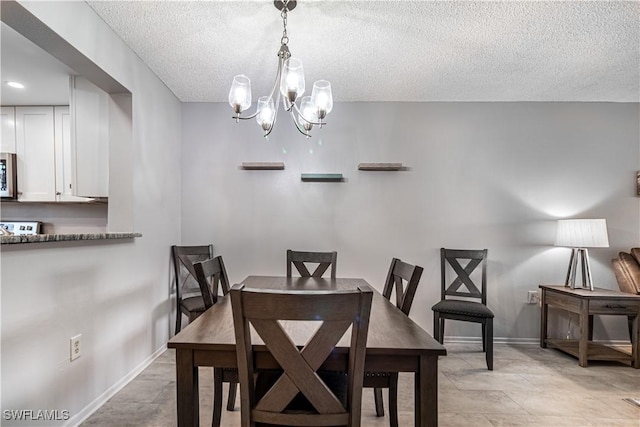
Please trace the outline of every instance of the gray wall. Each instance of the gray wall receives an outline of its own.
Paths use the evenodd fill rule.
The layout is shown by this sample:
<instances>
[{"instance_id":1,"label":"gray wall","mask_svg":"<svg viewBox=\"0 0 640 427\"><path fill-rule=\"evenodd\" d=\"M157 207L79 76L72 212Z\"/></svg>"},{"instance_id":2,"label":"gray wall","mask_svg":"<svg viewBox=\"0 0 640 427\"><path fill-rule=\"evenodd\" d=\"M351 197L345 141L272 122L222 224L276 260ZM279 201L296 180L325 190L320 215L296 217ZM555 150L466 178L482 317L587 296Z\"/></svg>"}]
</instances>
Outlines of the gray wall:
<instances>
[{"instance_id":1,"label":"gray wall","mask_svg":"<svg viewBox=\"0 0 640 427\"><path fill-rule=\"evenodd\" d=\"M640 199L635 196L635 172L640 169L639 104L589 103L338 103L328 118L329 124L308 140L298 134L283 114L268 141L263 138L256 122L235 124L228 104L183 103L182 244L215 243L216 254L223 254L231 280L237 282L251 274L285 274L285 249L338 251L338 276L363 277L380 290L392 256L426 268L410 316L429 331L433 330L431 306L439 299L439 248L489 248L489 306L496 312L495 337L516 340L537 339L539 332L539 307L525 304L527 291L537 289L539 284L563 283L571 250L552 246L555 235L555 219L568 217L607 218L611 248L591 250L594 281L601 287L617 288L609 261L617 252L640 244ZM621 319L596 320L596 339L626 339L626 326ZM356 170L359 162L402 162L411 169L399 172L365 172ZM347 179L342 183L305 183L300 180L301 172L341 172ZM240 171L242 161L284 161L285 171ZM445 335L461 338L479 336L479 326L449 322ZM560 329L565 331L569 320L562 318Z\"/></svg>"},{"instance_id":2,"label":"gray wall","mask_svg":"<svg viewBox=\"0 0 640 427\"><path fill-rule=\"evenodd\" d=\"M130 211L118 214L133 217L133 230L142 233L143 237L126 241L68 242L2 246L1 267L1 410L35 409L68 410L71 417L66 424L75 425L94 410L164 349L169 336L171 304L170 246L180 241L180 208L181 104L169 90L84 2L27 2L25 8L128 88L133 94L133 124L128 160L131 171L116 167L111 173L132 178L113 190L131 200ZM95 209L71 213L72 205L58 206L40 205L42 218L58 223L62 218L67 220L59 232L70 232L72 222L91 214L83 224L91 230ZM69 338L82 333L82 356L73 362L69 362ZM2 419L2 425L35 425L33 420L19 422ZM39 421L40 425L61 425L63 421Z\"/></svg>"}]
</instances>

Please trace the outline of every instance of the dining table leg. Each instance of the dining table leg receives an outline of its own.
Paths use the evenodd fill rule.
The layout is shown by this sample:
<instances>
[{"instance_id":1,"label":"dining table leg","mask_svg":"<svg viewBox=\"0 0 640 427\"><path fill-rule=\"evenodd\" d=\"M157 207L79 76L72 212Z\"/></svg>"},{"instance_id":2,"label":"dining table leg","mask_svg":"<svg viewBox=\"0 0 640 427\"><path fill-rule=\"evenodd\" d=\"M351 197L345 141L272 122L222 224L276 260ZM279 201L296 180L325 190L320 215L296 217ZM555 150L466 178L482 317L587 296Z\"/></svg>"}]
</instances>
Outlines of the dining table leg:
<instances>
[{"instance_id":1,"label":"dining table leg","mask_svg":"<svg viewBox=\"0 0 640 427\"><path fill-rule=\"evenodd\" d=\"M177 400L177 427L194 427L199 425L199 407L198 384L198 368L194 365L193 350L189 349L176 349L176 378Z\"/></svg>"},{"instance_id":2,"label":"dining table leg","mask_svg":"<svg viewBox=\"0 0 640 427\"><path fill-rule=\"evenodd\" d=\"M438 423L438 371L437 366L438 360L438 356L420 356L419 365L419 371L415 373L415 427L437 427Z\"/></svg>"}]
</instances>

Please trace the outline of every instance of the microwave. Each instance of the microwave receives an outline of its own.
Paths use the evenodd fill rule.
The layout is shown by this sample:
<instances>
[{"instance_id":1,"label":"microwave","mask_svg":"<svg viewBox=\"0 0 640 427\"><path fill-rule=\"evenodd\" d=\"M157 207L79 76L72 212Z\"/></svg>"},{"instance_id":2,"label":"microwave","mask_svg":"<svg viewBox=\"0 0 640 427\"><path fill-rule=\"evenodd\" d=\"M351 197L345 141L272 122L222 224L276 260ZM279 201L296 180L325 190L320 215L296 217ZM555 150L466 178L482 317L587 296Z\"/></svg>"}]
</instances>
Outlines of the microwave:
<instances>
[{"instance_id":1,"label":"microwave","mask_svg":"<svg viewBox=\"0 0 640 427\"><path fill-rule=\"evenodd\" d=\"M17 199L17 182L16 159L16 154L10 153L0 153L0 199Z\"/></svg>"}]
</instances>

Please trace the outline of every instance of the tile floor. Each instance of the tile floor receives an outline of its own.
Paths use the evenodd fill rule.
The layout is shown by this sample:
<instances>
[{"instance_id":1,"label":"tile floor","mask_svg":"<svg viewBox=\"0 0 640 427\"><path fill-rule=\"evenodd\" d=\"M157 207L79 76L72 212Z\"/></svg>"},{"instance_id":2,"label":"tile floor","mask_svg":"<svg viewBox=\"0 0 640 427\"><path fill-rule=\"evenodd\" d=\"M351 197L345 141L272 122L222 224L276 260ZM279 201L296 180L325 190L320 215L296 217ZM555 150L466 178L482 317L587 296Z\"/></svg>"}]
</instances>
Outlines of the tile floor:
<instances>
[{"instance_id":1,"label":"tile floor","mask_svg":"<svg viewBox=\"0 0 640 427\"><path fill-rule=\"evenodd\" d=\"M487 371L483 355L477 344L446 344L449 354L439 360L439 426L600 426L621 426L640 427L640 408L625 402L624 398L640 398L640 371L619 363L591 362L588 368L579 367L576 359L553 349L542 349L536 345L516 345L500 344L495 346L494 371ZM167 350L144 371L84 422L81 426L140 426L159 427L176 425L175 359L173 350ZM413 382L410 375L401 374L399 398L400 426L413 426ZM201 426L209 426L211 421L212 401L212 369L200 369ZM388 426L388 417L377 418L374 411L372 389L364 389L362 423L364 427ZM229 412L223 407L222 423L224 427L239 426L239 411Z\"/></svg>"}]
</instances>

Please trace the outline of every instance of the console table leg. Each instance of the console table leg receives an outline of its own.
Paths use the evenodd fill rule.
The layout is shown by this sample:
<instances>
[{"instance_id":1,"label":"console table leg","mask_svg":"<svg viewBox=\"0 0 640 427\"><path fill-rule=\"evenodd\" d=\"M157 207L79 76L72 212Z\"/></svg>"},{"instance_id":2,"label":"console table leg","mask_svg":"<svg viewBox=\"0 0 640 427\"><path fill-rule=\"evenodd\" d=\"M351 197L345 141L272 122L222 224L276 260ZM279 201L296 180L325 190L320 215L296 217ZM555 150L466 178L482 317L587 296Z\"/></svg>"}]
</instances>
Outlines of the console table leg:
<instances>
[{"instance_id":1,"label":"console table leg","mask_svg":"<svg viewBox=\"0 0 640 427\"><path fill-rule=\"evenodd\" d=\"M582 300L581 303L579 318L580 325L579 350L578 348L579 360L579 365L582 367L588 367L588 344L590 333L589 327L590 323L590 317L588 314L588 300Z\"/></svg>"},{"instance_id":2,"label":"console table leg","mask_svg":"<svg viewBox=\"0 0 640 427\"><path fill-rule=\"evenodd\" d=\"M632 338L631 336L632 344L632 367L637 369L640 368L640 313L637 313L633 321L632 332Z\"/></svg>"},{"instance_id":3,"label":"console table leg","mask_svg":"<svg viewBox=\"0 0 640 427\"><path fill-rule=\"evenodd\" d=\"M540 345L543 349L547 347L546 341L547 337L547 332L548 310L548 306L546 302L546 289L542 288L541 293L541 319L540 326L541 324L540 341Z\"/></svg>"}]
</instances>

